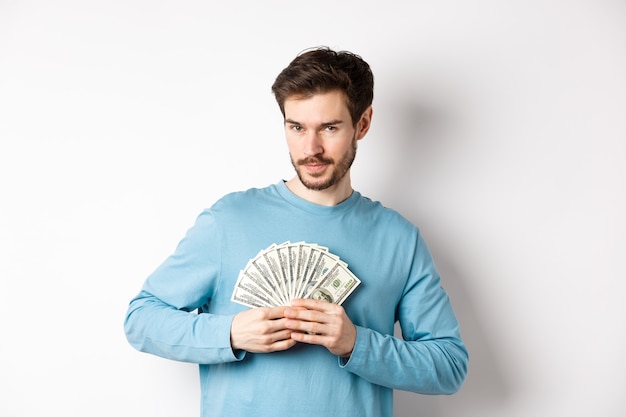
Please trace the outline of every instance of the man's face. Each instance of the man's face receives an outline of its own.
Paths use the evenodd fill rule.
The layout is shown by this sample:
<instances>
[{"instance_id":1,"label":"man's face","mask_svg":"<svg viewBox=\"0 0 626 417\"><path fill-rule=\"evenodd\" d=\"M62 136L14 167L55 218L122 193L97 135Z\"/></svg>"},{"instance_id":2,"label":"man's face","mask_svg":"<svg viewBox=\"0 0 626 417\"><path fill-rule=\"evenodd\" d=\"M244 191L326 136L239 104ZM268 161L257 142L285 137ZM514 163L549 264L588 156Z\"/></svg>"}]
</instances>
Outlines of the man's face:
<instances>
[{"instance_id":1,"label":"man's face","mask_svg":"<svg viewBox=\"0 0 626 417\"><path fill-rule=\"evenodd\" d=\"M322 94L318 94L308 98L290 97L284 102L286 137L292 163L300 180L309 190L325 190L339 183L349 170L356 154L357 142L364 135L358 135L353 125L344 94L338 90Z\"/></svg>"}]
</instances>

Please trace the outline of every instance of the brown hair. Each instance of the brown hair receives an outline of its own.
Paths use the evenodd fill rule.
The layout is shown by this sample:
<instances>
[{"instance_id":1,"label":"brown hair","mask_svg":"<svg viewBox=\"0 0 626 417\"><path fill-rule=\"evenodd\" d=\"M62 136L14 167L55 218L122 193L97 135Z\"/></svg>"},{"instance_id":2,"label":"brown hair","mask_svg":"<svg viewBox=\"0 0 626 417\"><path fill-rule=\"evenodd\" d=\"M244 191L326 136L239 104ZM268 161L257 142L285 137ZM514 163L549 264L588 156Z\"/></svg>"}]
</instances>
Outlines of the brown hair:
<instances>
[{"instance_id":1,"label":"brown hair","mask_svg":"<svg viewBox=\"0 0 626 417\"><path fill-rule=\"evenodd\" d=\"M349 111L354 125L358 122L364 111L372 104L374 79L370 66L359 55L346 51L334 51L326 46L307 50L297 56L277 77L271 88L283 115L285 115L284 106L285 100L292 96L298 96L309 97L316 94L320 94L335 90L340 90L345 94Z\"/></svg>"}]
</instances>

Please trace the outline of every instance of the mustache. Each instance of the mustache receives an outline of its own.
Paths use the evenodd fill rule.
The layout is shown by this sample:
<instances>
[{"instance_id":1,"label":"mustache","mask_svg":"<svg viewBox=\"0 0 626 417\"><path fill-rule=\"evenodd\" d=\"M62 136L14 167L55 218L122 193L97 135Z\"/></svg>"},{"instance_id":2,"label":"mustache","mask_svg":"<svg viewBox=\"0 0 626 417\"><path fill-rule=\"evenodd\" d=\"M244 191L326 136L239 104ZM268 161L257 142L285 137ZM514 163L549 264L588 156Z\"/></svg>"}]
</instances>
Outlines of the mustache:
<instances>
[{"instance_id":1,"label":"mustache","mask_svg":"<svg viewBox=\"0 0 626 417\"><path fill-rule=\"evenodd\" d=\"M297 164L297 165L318 164L333 164L334 160L331 158L326 158L319 156L312 156L299 160Z\"/></svg>"}]
</instances>

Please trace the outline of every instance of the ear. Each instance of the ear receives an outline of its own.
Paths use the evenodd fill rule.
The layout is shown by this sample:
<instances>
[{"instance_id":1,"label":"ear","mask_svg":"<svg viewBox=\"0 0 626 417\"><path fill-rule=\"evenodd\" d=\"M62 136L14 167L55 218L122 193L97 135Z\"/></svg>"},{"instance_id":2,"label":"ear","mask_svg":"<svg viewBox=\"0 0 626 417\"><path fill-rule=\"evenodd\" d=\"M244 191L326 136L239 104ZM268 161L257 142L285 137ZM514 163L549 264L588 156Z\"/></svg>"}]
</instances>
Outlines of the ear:
<instances>
[{"instance_id":1,"label":"ear","mask_svg":"<svg viewBox=\"0 0 626 417\"><path fill-rule=\"evenodd\" d=\"M373 113L373 109L371 105L363 112L356 126L356 140L360 140L366 135L369 130L371 123Z\"/></svg>"}]
</instances>

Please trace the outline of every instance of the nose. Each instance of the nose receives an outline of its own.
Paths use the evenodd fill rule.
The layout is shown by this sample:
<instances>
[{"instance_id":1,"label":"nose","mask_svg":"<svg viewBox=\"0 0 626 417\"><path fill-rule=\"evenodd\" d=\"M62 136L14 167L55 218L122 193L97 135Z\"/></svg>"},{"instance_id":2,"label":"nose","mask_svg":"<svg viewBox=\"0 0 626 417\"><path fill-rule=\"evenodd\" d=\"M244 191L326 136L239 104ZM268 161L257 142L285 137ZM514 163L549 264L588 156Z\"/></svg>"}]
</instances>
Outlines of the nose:
<instances>
[{"instance_id":1,"label":"nose","mask_svg":"<svg viewBox=\"0 0 626 417\"><path fill-rule=\"evenodd\" d=\"M315 131L308 131L304 139L304 152L305 156L312 156L317 155L323 153L322 141L320 137L319 132Z\"/></svg>"}]
</instances>

